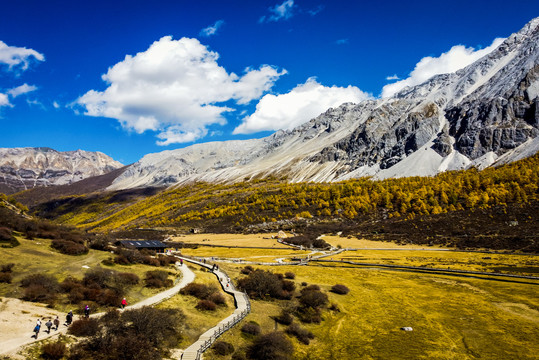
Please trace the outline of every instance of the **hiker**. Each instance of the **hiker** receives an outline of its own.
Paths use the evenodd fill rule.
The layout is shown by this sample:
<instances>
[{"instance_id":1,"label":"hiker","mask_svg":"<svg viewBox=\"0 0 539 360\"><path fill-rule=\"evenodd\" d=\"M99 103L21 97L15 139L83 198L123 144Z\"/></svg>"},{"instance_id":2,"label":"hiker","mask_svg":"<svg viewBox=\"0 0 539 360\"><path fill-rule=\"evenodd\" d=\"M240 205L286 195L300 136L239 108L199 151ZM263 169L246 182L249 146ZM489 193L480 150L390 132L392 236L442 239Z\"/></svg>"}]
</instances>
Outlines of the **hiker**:
<instances>
[{"instance_id":1,"label":"hiker","mask_svg":"<svg viewBox=\"0 0 539 360\"><path fill-rule=\"evenodd\" d=\"M47 322L45 324L47 328L47 333L50 334L50 331L53 324L50 318L49 318Z\"/></svg>"},{"instance_id":2,"label":"hiker","mask_svg":"<svg viewBox=\"0 0 539 360\"><path fill-rule=\"evenodd\" d=\"M124 309L127 304L127 301L125 297L124 297L121 302L121 308Z\"/></svg>"},{"instance_id":3,"label":"hiker","mask_svg":"<svg viewBox=\"0 0 539 360\"><path fill-rule=\"evenodd\" d=\"M68 326L70 325L73 319L73 314L71 310L70 310L66 316L66 321L65 325Z\"/></svg>"},{"instance_id":4,"label":"hiker","mask_svg":"<svg viewBox=\"0 0 539 360\"><path fill-rule=\"evenodd\" d=\"M86 305L84 309L84 313L86 318L88 318L90 313L90 309L89 305Z\"/></svg>"},{"instance_id":5,"label":"hiker","mask_svg":"<svg viewBox=\"0 0 539 360\"><path fill-rule=\"evenodd\" d=\"M33 331L34 331L35 335L34 336L36 340L38 338L38 336L40 329L41 325L39 324L37 325L36 325Z\"/></svg>"},{"instance_id":6,"label":"hiker","mask_svg":"<svg viewBox=\"0 0 539 360\"><path fill-rule=\"evenodd\" d=\"M53 322L55 327L55 330L58 330L59 324L60 322L58 317L57 315Z\"/></svg>"},{"instance_id":7,"label":"hiker","mask_svg":"<svg viewBox=\"0 0 539 360\"><path fill-rule=\"evenodd\" d=\"M214 263L211 270L212 272L215 271L215 266L216 266Z\"/></svg>"},{"instance_id":8,"label":"hiker","mask_svg":"<svg viewBox=\"0 0 539 360\"><path fill-rule=\"evenodd\" d=\"M180 266L183 266L183 259L180 259Z\"/></svg>"}]
</instances>

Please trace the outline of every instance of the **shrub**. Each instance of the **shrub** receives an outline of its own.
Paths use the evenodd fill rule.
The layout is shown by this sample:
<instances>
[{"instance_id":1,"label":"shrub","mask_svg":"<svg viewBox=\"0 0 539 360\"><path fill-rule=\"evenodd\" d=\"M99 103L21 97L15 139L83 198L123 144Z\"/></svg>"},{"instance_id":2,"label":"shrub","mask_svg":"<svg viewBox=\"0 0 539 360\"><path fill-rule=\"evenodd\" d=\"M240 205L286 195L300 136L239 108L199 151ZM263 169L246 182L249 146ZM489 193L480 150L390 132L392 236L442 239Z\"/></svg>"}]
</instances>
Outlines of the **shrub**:
<instances>
[{"instance_id":1,"label":"shrub","mask_svg":"<svg viewBox=\"0 0 539 360\"><path fill-rule=\"evenodd\" d=\"M23 299L28 301L39 302L49 302L55 299L57 293L60 288L57 280L53 276L41 274L33 274L27 276L21 280L21 287L25 287L23 294Z\"/></svg>"},{"instance_id":2,"label":"shrub","mask_svg":"<svg viewBox=\"0 0 539 360\"><path fill-rule=\"evenodd\" d=\"M140 279L136 274L124 272L122 272L117 274L118 281L126 285L135 285L139 283Z\"/></svg>"},{"instance_id":3,"label":"shrub","mask_svg":"<svg viewBox=\"0 0 539 360\"><path fill-rule=\"evenodd\" d=\"M302 293L306 291L320 291L320 287L318 285L314 284L312 285L305 285L306 287L301 290Z\"/></svg>"},{"instance_id":4,"label":"shrub","mask_svg":"<svg viewBox=\"0 0 539 360\"><path fill-rule=\"evenodd\" d=\"M252 266L248 265L244 267L241 271L242 274L247 275L248 275L254 271L254 268Z\"/></svg>"},{"instance_id":5,"label":"shrub","mask_svg":"<svg viewBox=\"0 0 539 360\"><path fill-rule=\"evenodd\" d=\"M289 339L281 332L273 332L257 337L247 350L247 355L249 359L264 360L286 360L290 359L293 353L294 349L293 345Z\"/></svg>"},{"instance_id":6,"label":"shrub","mask_svg":"<svg viewBox=\"0 0 539 360\"><path fill-rule=\"evenodd\" d=\"M198 305L197 303L196 307L198 310L207 311L215 311L217 307L217 306L213 301L209 300L199 300Z\"/></svg>"},{"instance_id":7,"label":"shrub","mask_svg":"<svg viewBox=\"0 0 539 360\"><path fill-rule=\"evenodd\" d=\"M88 253L89 249L83 244L78 243L73 241L57 239L54 239L51 244L51 247L55 249L64 254L71 255L80 255Z\"/></svg>"},{"instance_id":8,"label":"shrub","mask_svg":"<svg viewBox=\"0 0 539 360\"><path fill-rule=\"evenodd\" d=\"M77 320L73 321L71 325L69 326L68 331L71 334L78 337L82 337L82 336L86 337L95 335L99 330L99 324L97 319L91 318L84 318Z\"/></svg>"},{"instance_id":9,"label":"shrub","mask_svg":"<svg viewBox=\"0 0 539 360\"><path fill-rule=\"evenodd\" d=\"M171 286L173 281L168 279L168 274L166 271L160 270L153 270L151 271L147 271L145 274L145 286L148 287L158 288Z\"/></svg>"},{"instance_id":10,"label":"shrub","mask_svg":"<svg viewBox=\"0 0 539 360\"><path fill-rule=\"evenodd\" d=\"M297 312L298 317L302 322L307 323L313 323L320 324L322 320L319 308L312 308L308 307L310 308L305 308L299 309L298 314Z\"/></svg>"},{"instance_id":11,"label":"shrub","mask_svg":"<svg viewBox=\"0 0 539 360\"><path fill-rule=\"evenodd\" d=\"M184 295L190 295L195 297L199 299L209 299L211 295L218 291L216 287L198 283L191 283L179 291Z\"/></svg>"},{"instance_id":12,"label":"shrub","mask_svg":"<svg viewBox=\"0 0 539 360\"><path fill-rule=\"evenodd\" d=\"M220 292L213 292L207 299L213 302L217 305L225 305L226 303L226 301L224 295Z\"/></svg>"},{"instance_id":13,"label":"shrub","mask_svg":"<svg viewBox=\"0 0 539 360\"><path fill-rule=\"evenodd\" d=\"M253 298L265 299L269 297L274 298L281 298L283 295L282 282L279 278L278 275L268 271L257 269L244 278L238 280L238 286L249 294Z\"/></svg>"},{"instance_id":14,"label":"shrub","mask_svg":"<svg viewBox=\"0 0 539 360\"><path fill-rule=\"evenodd\" d=\"M42 346L41 350L42 352L41 357L48 360L58 360L62 358L66 355L67 349L65 343L58 341L54 343L48 343Z\"/></svg>"},{"instance_id":15,"label":"shrub","mask_svg":"<svg viewBox=\"0 0 539 360\"><path fill-rule=\"evenodd\" d=\"M0 272L5 273L11 273L13 268L16 265L13 263L8 263L10 264L5 264L1 265L0 270Z\"/></svg>"},{"instance_id":16,"label":"shrub","mask_svg":"<svg viewBox=\"0 0 539 360\"><path fill-rule=\"evenodd\" d=\"M235 349L233 345L227 342L221 341L216 341L212 347L213 351L217 354L223 356L229 355L233 353Z\"/></svg>"},{"instance_id":17,"label":"shrub","mask_svg":"<svg viewBox=\"0 0 539 360\"><path fill-rule=\"evenodd\" d=\"M6 283L10 284L13 276L11 272L0 272L0 283Z\"/></svg>"},{"instance_id":18,"label":"shrub","mask_svg":"<svg viewBox=\"0 0 539 360\"><path fill-rule=\"evenodd\" d=\"M300 304L305 308L318 308L324 306L328 303L328 296L322 292L314 290L308 291L303 291L299 299Z\"/></svg>"},{"instance_id":19,"label":"shrub","mask_svg":"<svg viewBox=\"0 0 539 360\"><path fill-rule=\"evenodd\" d=\"M291 279L291 280L295 279L295 274L292 272L285 272L285 274L284 275L286 279Z\"/></svg>"},{"instance_id":20,"label":"shrub","mask_svg":"<svg viewBox=\"0 0 539 360\"><path fill-rule=\"evenodd\" d=\"M283 309L280 315L274 318L277 322L284 325L288 325L292 324L293 320L293 318L289 311L287 311Z\"/></svg>"},{"instance_id":21,"label":"shrub","mask_svg":"<svg viewBox=\"0 0 539 360\"><path fill-rule=\"evenodd\" d=\"M283 280L282 283L282 289L289 292L293 292L294 291L296 287L294 282L289 280Z\"/></svg>"},{"instance_id":22,"label":"shrub","mask_svg":"<svg viewBox=\"0 0 539 360\"><path fill-rule=\"evenodd\" d=\"M261 332L260 326L257 323L251 322L244 324L241 329L241 333L242 331L243 333L256 336L260 334Z\"/></svg>"},{"instance_id":23,"label":"shrub","mask_svg":"<svg viewBox=\"0 0 539 360\"><path fill-rule=\"evenodd\" d=\"M344 285L340 284L335 284L331 289L331 291L337 294L339 294L344 295L349 293L350 289Z\"/></svg>"},{"instance_id":24,"label":"shrub","mask_svg":"<svg viewBox=\"0 0 539 360\"><path fill-rule=\"evenodd\" d=\"M287 334L294 336L301 342L306 345L310 344L310 339L314 339L314 337L313 333L308 330L303 328L299 325L295 323L293 323L285 330Z\"/></svg>"}]
</instances>

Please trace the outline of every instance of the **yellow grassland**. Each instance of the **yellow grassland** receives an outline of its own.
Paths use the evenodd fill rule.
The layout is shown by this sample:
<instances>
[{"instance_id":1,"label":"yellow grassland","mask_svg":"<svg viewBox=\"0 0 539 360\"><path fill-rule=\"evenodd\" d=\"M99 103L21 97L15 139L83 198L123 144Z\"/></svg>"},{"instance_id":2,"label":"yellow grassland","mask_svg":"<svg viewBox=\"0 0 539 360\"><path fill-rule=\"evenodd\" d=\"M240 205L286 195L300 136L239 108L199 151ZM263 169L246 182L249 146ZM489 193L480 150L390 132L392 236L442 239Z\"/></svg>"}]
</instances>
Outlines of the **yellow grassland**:
<instances>
[{"instance_id":1,"label":"yellow grassland","mask_svg":"<svg viewBox=\"0 0 539 360\"><path fill-rule=\"evenodd\" d=\"M289 271L296 273L295 282L299 290L302 282L317 284L328 294L330 301L338 306L340 312L324 310L322 324L301 324L314 333L316 339L307 346L294 340L295 352L293 359L459 359L535 359L539 349L539 311L538 280L531 283L510 283L449 276L388 271L360 268L310 266L256 267L282 273ZM276 323L268 317L279 314L281 306L285 306L285 302L279 301L268 302L253 300L253 312L243 321L257 321L265 332L273 331ZM231 342L238 348L250 344L240 333L241 324L223 336L221 340ZM328 292L334 284L344 284L351 289L349 295L339 295ZM225 264L221 266L235 277L239 277L240 265ZM413 331L408 333L399 329L405 326L413 327ZM278 325L278 330L285 330L284 326Z\"/></svg>"}]
</instances>

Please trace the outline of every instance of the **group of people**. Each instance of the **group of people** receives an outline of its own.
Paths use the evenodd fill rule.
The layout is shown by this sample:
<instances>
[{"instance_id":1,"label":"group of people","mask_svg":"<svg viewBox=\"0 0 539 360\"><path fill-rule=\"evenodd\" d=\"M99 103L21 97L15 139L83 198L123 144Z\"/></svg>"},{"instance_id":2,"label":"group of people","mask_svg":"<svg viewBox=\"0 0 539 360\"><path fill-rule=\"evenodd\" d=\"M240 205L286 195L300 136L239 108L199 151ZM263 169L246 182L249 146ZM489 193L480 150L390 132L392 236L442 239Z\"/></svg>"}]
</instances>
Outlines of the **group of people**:
<instances>
[{"instance_id":1,"label":"group of people","mask_svg":"<svg viewBox=\"0 0 539 360\"><path fill-rule=\"evenodd\" d=\"M52 318L48 318L47 323L46 321L45 325L47 328L47 333L51 334L50 333L53 326L54 324L54 330L57 331L60 323L58 316L56 316L54 320ZM35 333L34 337L37 339L39 333L41 329L42 323L42 319L38 318L36 324L34 328L34 333ZM43 318L44 322L45 318Z\"/></svg>"}]
</instances>

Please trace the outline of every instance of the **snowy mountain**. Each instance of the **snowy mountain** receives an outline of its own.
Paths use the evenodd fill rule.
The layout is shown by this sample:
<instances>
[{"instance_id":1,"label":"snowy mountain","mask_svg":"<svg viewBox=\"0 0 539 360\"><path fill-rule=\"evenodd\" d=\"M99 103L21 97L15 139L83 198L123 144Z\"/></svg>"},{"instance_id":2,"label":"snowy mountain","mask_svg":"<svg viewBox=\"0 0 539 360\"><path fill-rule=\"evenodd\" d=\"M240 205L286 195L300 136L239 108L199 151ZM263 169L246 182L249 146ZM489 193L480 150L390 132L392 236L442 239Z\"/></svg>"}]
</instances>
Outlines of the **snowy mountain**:
<instances>
[{"instance_id":1,"label":"snowy mountain","mask_svg":"<svg viewBox=\"0 0 539 360\"><path fill-rule=\"evenodd\" d=\"M506 39L498 48L474 63L454 73L438 75L417 86L404 89L390 98L364 101L358 104L344 104L337 108L328 110L316 118L290 131L279 131L269 137L253 140L198 144L186 148L147 155L117 178L108 189L119 189L155 185L170 185L193 181L228 182L267 176L287 177L291 181L335 181L364 176L379 178L420 175L433 175L442 171L466 168L472 166L482 168L492 165L498 160L505 163L539 151L539 17L526 25L522 30Z\"/></svg>"},{"instance_id":2,"label":"snowy mountain","mask_svg":"<svg viewBox=\"0 0 539 360\"><path fill-rule=\"evenodd\" d=\"M92 176L101 175L124 166L110 157L100 152L91 152L79 150L75 151L61 152L48 148L0 148L0 191L9 194L38 186L45 186L69 184Z\"/></svg>"}]
</instances>

